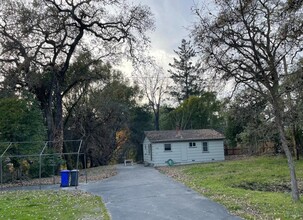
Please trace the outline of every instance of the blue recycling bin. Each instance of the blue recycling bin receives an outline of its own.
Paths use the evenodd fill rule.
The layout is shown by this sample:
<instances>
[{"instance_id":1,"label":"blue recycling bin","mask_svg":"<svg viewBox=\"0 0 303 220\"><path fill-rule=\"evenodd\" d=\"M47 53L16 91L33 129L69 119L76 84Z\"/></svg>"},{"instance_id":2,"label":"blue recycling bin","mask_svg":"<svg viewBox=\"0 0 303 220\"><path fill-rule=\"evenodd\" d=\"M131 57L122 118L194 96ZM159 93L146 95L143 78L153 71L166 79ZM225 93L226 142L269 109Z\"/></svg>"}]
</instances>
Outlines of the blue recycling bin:
<instances>
[{"instance_id":1,"label":"blue recycling bin","mask_svg":"<svg viewBox=\"0 0 303 220\"><path fill-rule=\"evenodd\" d=\"M64 187L68 187L69 185L69 177L70 171L68 170L62 170L60 171L61 175L61 185L59 186Z\"/></svg>"}]
</instances>

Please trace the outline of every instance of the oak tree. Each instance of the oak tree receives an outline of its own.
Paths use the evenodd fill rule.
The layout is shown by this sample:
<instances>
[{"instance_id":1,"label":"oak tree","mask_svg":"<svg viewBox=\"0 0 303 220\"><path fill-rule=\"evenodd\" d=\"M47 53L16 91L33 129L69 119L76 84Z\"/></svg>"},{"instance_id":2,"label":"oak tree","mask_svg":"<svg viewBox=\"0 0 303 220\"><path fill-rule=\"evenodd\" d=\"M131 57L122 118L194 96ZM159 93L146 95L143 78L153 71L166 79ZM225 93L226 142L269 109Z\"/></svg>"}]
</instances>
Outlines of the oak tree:
<instances>
[{"instance_id":1,"label":"oak tree","mask_svg":"<svg viewBox=\"0 0 303 220\"><path fill-rule=\"evenodd\" d=\"M20 0L1 1L0 16L0 74L11 87L19 91L24 89L34 94L39 101L47 123L49 140L57 142L56 148L62 152L63 128L63 97L71 87L65 85L67 72L76 54L82 51L90 51L96 59L106 58L114 60L119 55L138 58L140 51L144 51L149 41L145 33L153 28L152 15L148 7L140 5L129 5L123 0L32 0L26 1Z\"/></svg>"},{"instance_id":2,"label":"oak tree","mask_svg":"<svg viewBox=\"0 0 303 220\"><path fill-rule=\"evenodd\" d=\"M203 15L201 11L197 9L196 12L199 20L193 32L195 36L195 40L198 45L209 68L226 80L232 79L243 88L249 88L259 93L270 104L282 146L287 158L291 181L292 197L295 201L299 200L299 194L295 169L295 165L287 143L284 124L285 92L280 86L284 79L286 74L283 67L283 59L289 67L299 58L299 53L302 49L303 26L301 1L271 0L219 0L214 2L219 10L216 14L211 14Z\"/></svg>"}]
</instances>

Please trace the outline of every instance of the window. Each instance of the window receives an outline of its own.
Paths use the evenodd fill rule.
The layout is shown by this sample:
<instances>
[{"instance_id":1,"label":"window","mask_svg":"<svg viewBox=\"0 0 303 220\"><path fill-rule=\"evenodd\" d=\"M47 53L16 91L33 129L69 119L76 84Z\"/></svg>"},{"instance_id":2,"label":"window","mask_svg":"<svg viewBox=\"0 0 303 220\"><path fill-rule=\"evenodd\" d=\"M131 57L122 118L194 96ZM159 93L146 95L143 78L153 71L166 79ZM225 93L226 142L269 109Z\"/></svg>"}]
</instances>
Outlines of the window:
<instances>
[{"instance_id":1,"label":"window","mask_svg":"<svg viewBox=\"0 0 303 220\"><path fill-rule=\"evenodd\" d=\"M164 144L164 151L171 151L171 144Z\"/></svg>"},{"instance_id":2,"label":"window","mask_svg":"<svg viewBox=\"0 0 303 220\"><path fill-rule=\"evenodd\" d=\"M208 142L203 142L202 145L202 152L208 152Z\"/></svg>"},{"instance_id":3,"label":"window","mask_svg":"<svg viewBox=\"0 0 303 220\"><path fill-rule=\"evenodd\" d=\"M194 148L196 147L196 143L194 142L190 142L189 145L189 147Z\"/></svg>"}]
</instances>

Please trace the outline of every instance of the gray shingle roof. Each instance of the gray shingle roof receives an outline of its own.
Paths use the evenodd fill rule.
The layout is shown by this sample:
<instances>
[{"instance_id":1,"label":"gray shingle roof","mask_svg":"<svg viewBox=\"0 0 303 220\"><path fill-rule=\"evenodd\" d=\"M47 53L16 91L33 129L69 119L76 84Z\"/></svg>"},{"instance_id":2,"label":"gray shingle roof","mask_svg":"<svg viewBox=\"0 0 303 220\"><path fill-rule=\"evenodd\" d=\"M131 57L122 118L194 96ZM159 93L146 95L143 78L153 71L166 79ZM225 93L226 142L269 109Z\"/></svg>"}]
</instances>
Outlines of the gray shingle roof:
<instances>
[{"instance_id":1,"label":"gray shingle roof","mask_svg":"<svg viewBox=\"0 0 303 220\"><path fill-rule=\"evenodd\" d=\"M158 142L179 141L200 140L220 140L224 139L224 135L212 129L200 129L198 130L178 130L180 131L174 130L153 131L145 131L145 135L148 139L149 141L153 143Z\"/></svg>"}]
</instances>

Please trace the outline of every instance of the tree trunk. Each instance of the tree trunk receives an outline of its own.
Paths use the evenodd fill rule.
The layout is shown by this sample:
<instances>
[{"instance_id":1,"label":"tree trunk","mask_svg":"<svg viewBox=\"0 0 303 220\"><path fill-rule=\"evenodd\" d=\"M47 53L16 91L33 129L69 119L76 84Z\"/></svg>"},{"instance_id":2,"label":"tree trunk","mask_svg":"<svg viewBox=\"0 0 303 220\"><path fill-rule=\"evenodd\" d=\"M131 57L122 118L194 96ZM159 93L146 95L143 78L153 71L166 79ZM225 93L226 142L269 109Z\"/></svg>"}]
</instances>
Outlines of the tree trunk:
<instances>
[{"instance_id":1,"label":"tree trunk","mask_svg":"<svg viewBox=\"0 0 303 220\"><path fill-rule=\"evenodd\" d=\"M294 201L298 201L299 199L299 193L296 176L295 167L293 159L290 151L287 145L287 142L285 136L284 130L282 126L278 123L277 125L278 127L281 140L283 149L287 158L289 170L290 171L291 181L292 197Z\"/></svg>"},{"instance_id":2,"label":"tree trunk","mask_svg":"<svg viewBox=\"0 0 303 220\"><path fill-rule=\"evenodd\" d=\"M63 131L63 118L62 101L62 97L60 91L57 91L55 95L56 95L56 100L54 114L55 112L54 121L54 129L53 133L54 137L53 138L54 144L54 148L56 152L61 153L63 152L63 142L64 138Z\"/></svg>"},{"instance_id":3,"label":"tree trunk","mask_svg":"<svg viewBox=\"0 0 303 220\"><path fill-rule=\"evenodd\" d=\"M160 130L159 120L160 116L160 105L158 104L157 104L155 109L155 107L153 108L154 116L155 117L154 120L154 124L155 130Z\"/></svg>"},{"instance_id":4,"label":"tree trunk","mask_svg":"<svg viewBox=\"0 0 303 220\"><path fill-rule=\"evenodd\" d=\"M64 82L64 77L58 72L57 71L55 67L51 67L53 68L52 73L53 74L52 85L50 88L49 94L50 94L48 98L49 100L50 113L52 116L52 121L47 122L52 124L47 126L50 128L51 125L51 127L52 139L49 139L52 143L53 150L57 153L63 153L63 138L64 140L63 133L63 108L62 103L61 86Z\"/></svg>"},{"instance_id":5,"label":"tree trunk","mask_svg":"<svg viewBox=\"0 0 303 220\"><path fill-rule=\"evenodd\" d=\"M160 130L159 125L159 113L157 113L159 112L155 113L155 121L154 122L155 130Z\"/></svg>"},{"instance_id":6,"label":"tree trunk","mask_svg":"<svg viewBox=\"0 0 303 220\"><path fill-rule=\"evenodd\" d=\"M41 103L42 108L44 111L44 113L46 120L47 129L48 141L50 141L52 146L58 154L63 152L63 121L62 116L63 118L62 111L62 97L61 100L57 101L57 105L53 105L53 103L44 104L46 103ZM52 106L54 106L54 107L52 111Z\"/></svg>"},{"instance_id":7,"label":"tree trunk","mask_svg":"<svg viewBox=\"0 0 303 220\"><path fill-rule=\"evenodd\" d=\"M292 199L295 201L299 201L300 198L299 193L296 175L295 169L295 165L290 151L288 147L285 133L284 128L282 122L281 109L279 105L279 103L277 99L274 99L273 104L275 116L275 122L278 129L280 138L282 145L282 147L284 151L287 158L289 170L290 172L291 181Z\"/></svg>"},{"instance_id":8,"label":"tree trunk","mask_svg":"<svg viewBox=\"0 0 303 220\"><path fill-rule=\"evenodd\" d=\"M46 106L41 108L45 111L44 112L46 120L47 131L47 135L48 141L52 141L53 139L53 119L52 114L51 107L47 105L44 105Z\"/></svg>"},{"instance_id":9,"label":"tree trunk","mask_svg":"<svg viewBox=\"0 0 303 220\"><path fill-rule=\"evenodd\" d=\"M40 103L41 108L43 111L46 122L47 128L48 141L50 141L50 145L54 148L55 152L59 153L63 153L63 139L64 141L63 132L63 113L61 85L64 83L63 77L60 77L56 70L53 70L53 74L50 76L51 80L45 82L40 86L34 87L30 90L35 94L37 98Z\"/></svg>"}]
</instances>

